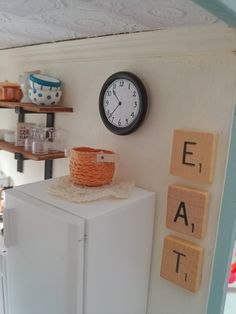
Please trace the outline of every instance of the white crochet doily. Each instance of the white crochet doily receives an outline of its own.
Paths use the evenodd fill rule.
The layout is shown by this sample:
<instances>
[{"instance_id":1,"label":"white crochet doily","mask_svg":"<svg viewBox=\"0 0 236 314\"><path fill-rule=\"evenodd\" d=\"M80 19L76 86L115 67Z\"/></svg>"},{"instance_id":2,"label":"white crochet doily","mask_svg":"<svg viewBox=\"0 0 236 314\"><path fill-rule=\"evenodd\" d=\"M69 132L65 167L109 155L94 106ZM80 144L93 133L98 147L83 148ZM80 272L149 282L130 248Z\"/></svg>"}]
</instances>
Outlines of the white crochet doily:
<instances>
[{"instance_id":1,"label":"white crochet doily","mask_svg":"<svg viewBox=\"0 0 236 314\"><path fill-rule=\"evenodd\" d=\"M65 176L57 179L49 186L48 190L49 194L60 197L72 202L87 202L96 200L101 198L108 197L112 196L118 198L128 198L132 189L135 185L134 181L115 181L107 185L96 187L90 187L75 185L70 181L70 176Z\"/></svg>"}]
</instances>

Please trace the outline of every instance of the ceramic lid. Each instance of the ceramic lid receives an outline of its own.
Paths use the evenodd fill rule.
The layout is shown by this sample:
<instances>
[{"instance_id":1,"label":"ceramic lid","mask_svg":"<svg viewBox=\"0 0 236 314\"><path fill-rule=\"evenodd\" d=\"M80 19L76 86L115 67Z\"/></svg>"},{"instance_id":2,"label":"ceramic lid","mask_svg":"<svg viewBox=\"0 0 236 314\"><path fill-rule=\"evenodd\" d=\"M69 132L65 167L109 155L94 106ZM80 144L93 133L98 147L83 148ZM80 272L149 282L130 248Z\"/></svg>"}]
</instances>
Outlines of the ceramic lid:
<instances>
[{"instance_id":1,"label":"ceramic lid","mask_svg":"<svg viewBox=\"0 0 236 314\"><path fill-rule=\"evenodd\" d=\"M57 87L57 88L61 87L61 83L62 84L60 80L56 78L50 76L39 74L31 74L29 78L32 82L36 83L43 86L53 87Z\"/></svg>"}]
</instances>

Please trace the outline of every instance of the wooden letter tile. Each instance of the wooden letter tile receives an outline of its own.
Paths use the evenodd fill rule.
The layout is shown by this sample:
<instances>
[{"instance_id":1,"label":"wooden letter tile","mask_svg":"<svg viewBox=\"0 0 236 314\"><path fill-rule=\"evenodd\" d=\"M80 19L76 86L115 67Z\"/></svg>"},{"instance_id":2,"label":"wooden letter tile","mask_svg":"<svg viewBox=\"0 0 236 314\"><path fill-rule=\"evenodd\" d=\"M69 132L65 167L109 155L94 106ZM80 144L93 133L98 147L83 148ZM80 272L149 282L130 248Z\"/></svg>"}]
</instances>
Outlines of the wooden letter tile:
<instances>
[{"instance_id":1,"label":"wooden letter tile","mask_svg":"<svg viewBox=\"0 0 236 314\"><path fill-rule=\"evenodd\" d=\"M168 189L167 212L166 220L166 224L167 228L198 238L203 238L206 232L208 212L209 192L181 186L177 185L171 185Z\"/></svg>"},{"instance_id":2,"label":"wooden letter tile","mask_svg":"<svg viewBox=\"0 0 236 314\"><path fill-rule=\"evenodd\" d=\"M171 174L193 180L195 180L209 183L212 182L214 166L216 146L217 136L211 133L197 132L188 131L184 130L174 130L170 171Z\"/></svg>"},{"instance_id":3,"label":"wooden letter tile","mask_svg":"<svg viewBox=\"0 0 236 314\"><path fill-rule=\"evenodd\" d=\"M203 258L203 248L193 243L186 241L174 236L167 236L164 240L164 244L162 258L161 270L160 275L165 279L182 287L183 288L193 292L197 291L199 287L201 279Z\"/></svg>"}]
</instances>

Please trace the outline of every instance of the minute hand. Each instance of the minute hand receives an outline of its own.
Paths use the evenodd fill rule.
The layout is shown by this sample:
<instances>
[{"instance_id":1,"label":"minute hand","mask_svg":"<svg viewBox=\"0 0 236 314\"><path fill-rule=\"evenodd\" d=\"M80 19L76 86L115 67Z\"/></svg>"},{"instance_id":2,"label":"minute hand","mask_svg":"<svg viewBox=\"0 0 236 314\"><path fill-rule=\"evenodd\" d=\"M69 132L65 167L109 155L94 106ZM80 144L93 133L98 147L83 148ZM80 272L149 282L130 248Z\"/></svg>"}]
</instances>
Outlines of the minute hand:
<instances>
[{"instance_id":1,"label":"minute hand","mask_svg":"<svg viewBox=\"0 0 236 314\"><path fill-rule=\"evenodd\" d=\"M116 107L112 112L111 114L110 112L109 118L112 117L113 114L122 103L120 101L119 103Z\"/></svg>"}]
</instances>

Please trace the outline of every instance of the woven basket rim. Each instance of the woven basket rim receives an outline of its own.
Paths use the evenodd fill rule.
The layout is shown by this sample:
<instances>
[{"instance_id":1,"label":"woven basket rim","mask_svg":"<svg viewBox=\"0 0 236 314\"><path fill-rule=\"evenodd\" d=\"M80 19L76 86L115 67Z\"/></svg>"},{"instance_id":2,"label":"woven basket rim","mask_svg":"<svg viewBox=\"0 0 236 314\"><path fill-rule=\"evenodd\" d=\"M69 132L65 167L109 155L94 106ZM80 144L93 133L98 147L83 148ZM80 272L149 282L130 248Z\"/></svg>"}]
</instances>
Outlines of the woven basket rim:
<instances>
[{"instance_id":1,"label":"woven basket rim","mask_svg":"<svg viewBox=\"0 0 236 314\"><path fill-rule=\"evenodd\" d=\"M93 148L89 147L75 147L71 149L73 150L71 151L82 153L90 154L99 153L114 154L114 152L109 150Z\"/></svg>"}]
</instances>

